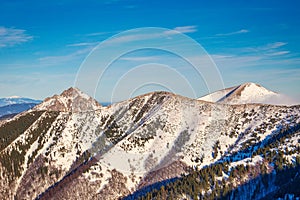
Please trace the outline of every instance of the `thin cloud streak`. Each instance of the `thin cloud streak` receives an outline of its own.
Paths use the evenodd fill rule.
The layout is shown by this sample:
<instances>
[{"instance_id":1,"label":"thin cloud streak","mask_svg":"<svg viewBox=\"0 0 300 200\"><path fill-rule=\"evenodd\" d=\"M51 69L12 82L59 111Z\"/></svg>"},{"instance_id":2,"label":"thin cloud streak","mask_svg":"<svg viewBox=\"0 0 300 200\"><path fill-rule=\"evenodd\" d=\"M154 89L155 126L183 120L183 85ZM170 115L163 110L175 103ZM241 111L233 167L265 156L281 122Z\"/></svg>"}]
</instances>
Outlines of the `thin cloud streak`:
<instances>
[{"instance_id":1,"label":"thin cloud streak","mask_svg":"<svg viewBox=\"0 0 300 200\"><path fill-rule=\"evenodd\" d=\"M82 57L88 54L92 49L92 47L87 47L66 55L60 56L50 56L42 57L38 59L41 63L48 65L55 65L65 63L70 61L79 60L77 59L82 59Z\"/></svg>"},{"instance_id":2,"label":"thin cloud streak","mask_svg":"<svg viewBox=\"0 0 300 200\"><path fill-rule=\"evenodd\" d=\"M268 49L276 49L286 45L288 44L285 42L276 42L268 44L265 48Z\"/></svg>"},{"instance_id":3,"label":"thin cloud streak","mask_svg":"<svg viewBox=\"0 0 300 200\"><path fill-rule=\"evenodd\" d=\"M94 46L98 44L100 42L83 42L81 43L76 43L67 45L67 47L75 47L90 46Z\"/></svg>"},{"instance_id":4,"label":"thin cloud streak","mask_svg":"<svg viewBox=\"0 0 300 200\"><path fill-rule=\"evenodd\" d=\"M270 43L258 46L251 46L235 48L224 48L222 51L222 52L226 52L230 54L237 55L241 55L253 56L257 55L262 56L260 55L269 56L281 56L286 55L291 53L289 50L281 49L288 44L285 42L272 42L274 43Z\"/></svg>"},{"instance_id":5,"label":"thin cloud streak","mask_svg":"<svg viewBox=\"0 0 300 200\"><path fill-rule=\"evenodd\" d=\"M273 56L278 56L285 55L290 53L290 51L279 51L277 52L276 52L268 54L268 55Z\"/></svg>"},{"instance_id":6,"label":"thin cloud streak","mask_svg":"<svg viewBox=\"0 0 300 200\"><path fill-rule=\"evenodd\" d=\"M191 26L185 26L175 27L174 29L167 31L163 32L168 35L169 35L181 33L193 33L198 31L197 28L197 26L193 25Z\"/></svg>"},{"instance_id":7,"label":"thin cloud streak","mask_svg":"<svg viewBox=\"0 0 300 200\"><path fill-rule=\"evenodd\" d=\"M154 33L156 34L150 33L140 33L128 35L121 36L117 36L109 40L108 43L121 43L137 41L150 39L161 38L173 35L178 34L190 33L197 32L197 30L196 26L183 26L179 27L175 27L174 29L165 31L160 33Z\"/></svg>"},{"instance_id":8,"label":"thin cloud streak","mask_svg":"<svg viewBox=\"0 0 300 200\"><path fill-rule=\"evenodd\" d=\"M20 29L10 28L4 27L0 27L0 48L3 47L9 47L17 45L23 43L27 42L33 39L33 36L26 34L26 30Z\"/></svg>"},{"instance_id":9,"label":"thin cloud streak","mask_svg":"<svg viewBox=\"0 0 300 200\"><path fill-rule=\"evenodd\" d=\"M215 54L210 56L212 57L212 58L215 62L220 68L226 69L242 69L246 67L254 66L258 66L258 64L261 66L278 66L279 69L280 67L281 66L285 66L286 64L291 65L299 65L300 63L300 59L298 58L292 58L294 57L288 58L274 59L269 55L264 54L250 55L229 55ZM275 56L277 55L273 55L271 56Z\"/></svg>"},{"instance_id":10,"label":"thin cloud streak","mask_svg":"<svg viewBox=\"0 0 300 200\"><path fill-rule=\"evenodd\" d=\"M245 29L241 29L241 30L228 33L224 33L216 34L216 36L228 36L242 34L250 32L249 30Z\"/></svg>"},{"instance_id":11,"label":"thin cloud streak","mask_svg":"<svg viewBox=\"0 0 300 200\"><path fill-rule=\"evenodd\" d=\"M275 43L270 43L264 46L258 47L256 50L266 54L268 56L280 56L285 55L290 53L290 51L286 50L278 50L284 46L288 45L287 44L286 42L273 42Z\"/></svg>"},{"instance_id":12,"label":"thin cloud streak","mask_svg":"<svg viewBox=\"0 0 300 200\"><path fill-rule=\"evenodd\" d=\"M106 31L102 32L97 32L86 34L86 36L100 36L112 34L120 33L122 31Z\"/></svg>"}]
</instances>

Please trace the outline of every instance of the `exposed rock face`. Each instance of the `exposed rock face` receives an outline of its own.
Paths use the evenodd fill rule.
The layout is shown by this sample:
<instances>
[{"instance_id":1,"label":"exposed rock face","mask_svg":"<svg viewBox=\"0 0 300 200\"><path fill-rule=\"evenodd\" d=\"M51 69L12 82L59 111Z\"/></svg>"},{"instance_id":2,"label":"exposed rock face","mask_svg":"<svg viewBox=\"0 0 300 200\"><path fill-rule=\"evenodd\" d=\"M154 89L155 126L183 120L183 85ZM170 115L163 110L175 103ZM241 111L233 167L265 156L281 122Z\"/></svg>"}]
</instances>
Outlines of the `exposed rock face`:
<instances>
[{"instance_id":1,"label":"exposed rock face","mask_svg":"<svg viewBox=\"0 0 300 200\"><path fill-rule=\"evenodd\" d=\"M97 195L98 198L100 199L104 197L108 199L116 199L129 195L130 193L129 189L127 189L126 185L127 181L127 177L124 177L124 175L116 170L115 169L110 172L111 174L111 178L108 179L108 182L101 191Z\"/></svg>"},{"instance_id":2,"label":"exposed rock face","mask_svg":"<svg viewBox=\"0 0 300 200\"><path fill-rule=\"evenodd\" d=\"M70 87L72 88L70 88L64 91L59 95L55 95L51 97L45 99L44 102L35 107L34 110L46 110L51 111L72 112L80 112L93 111L99 109L101 106L96 100L80 91L79 89Z\"/></svg>"}]
</instances>

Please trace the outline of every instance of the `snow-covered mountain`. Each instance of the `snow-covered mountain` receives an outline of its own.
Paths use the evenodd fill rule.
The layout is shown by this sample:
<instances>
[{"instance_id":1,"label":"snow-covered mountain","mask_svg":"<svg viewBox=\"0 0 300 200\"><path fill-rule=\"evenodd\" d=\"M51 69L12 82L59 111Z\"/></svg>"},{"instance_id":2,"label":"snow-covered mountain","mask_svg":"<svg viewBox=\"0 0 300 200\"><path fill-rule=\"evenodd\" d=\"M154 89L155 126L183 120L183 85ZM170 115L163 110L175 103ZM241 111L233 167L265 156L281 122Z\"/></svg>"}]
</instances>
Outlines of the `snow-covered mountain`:
<instances>
[{"instance_id":1,"label":"snow-covered mountain","mask_svg":"<svg viewBox=\"0 0 300 200\"><path fill-rule=\"evenodd\" d=\"M267 104L284 105L288 105L295 104L295 101L294 101L290 98L286 96L269 90L255 83L244 83L244 84L237 86L220 90L199 98L199 100L202 100L212 102L231 104L237 104L258 103Z\"/></svg>"},{"instance_id":2,"label":"snow-covered mountain","mask_svg":"<svg viewBox=\"0 0 300 200\"><path fill-rule=\"evenodd\" d=\"M40 104L33 109L35 110L45 110L52 111L73 112L80 112L91 111L99 109L101 106L98 102L78 89L72 87L64 91L59 95L55 95L51 97L47 98Z\"/></svg>"},{"instance_id":3,"label":"snow-covered mountain","mask_svg":"<svg viewBox=\"0 0 300 200\"><path fill-rule=\"evenodd\" d=\"M40 103L41 103L41 101L27 98L24 98L16 96L11 96L13 97L1 98L0 99L0 119L6 116L12 116L24 111L28 110L32 108L36 105Z\"/></svg>"},{"instance_id":4,"label":"snow-covered mountain","mask_svg":"<svg viewBox=\"0 0 300 200\"><path fill-rule=\"evenodd\" d=\"M16 96L11 96L13 97L0 98L0 107L7 106L7 105L20 104L26 104L30 103L34 104L38 104L42 102L41 100L37 100L33 99L20 97Z\"/></svg>"},{"instance_id":5,"label":"snow-covered mountain","mask_svg":"<svg viewBox=\"0 0 300 200\"><path fill-rule=\"evenodd\" d=\"M205 101L191 99L166 92L153 92L106 107L102 107L94 100L77 89L71 88L61 94L48 98L42 103L31 110L20 114L0 125L0 199L78 199L83 197L87 199L117 199L128 195L156 183L173 179L189 173L192 167L196 166L200 168L216 163L229 163L229 170L221 173L224 179L229 177L230 170L241 164L259 165L264 159L264 154L256 153L252 160L253 149L258 150L275 142L274 149L295 150L284 156L287 163L294 163L299 154L300 124L300 106L282 106L255 104L234 105L222 104L217 104ZM275 143L289 135L288 143ZM273 172L269 166L267 172ZM206 189L203 193L210 192ZM251 179L250 175L247 180Z\"/></svg>"}]
</instances>

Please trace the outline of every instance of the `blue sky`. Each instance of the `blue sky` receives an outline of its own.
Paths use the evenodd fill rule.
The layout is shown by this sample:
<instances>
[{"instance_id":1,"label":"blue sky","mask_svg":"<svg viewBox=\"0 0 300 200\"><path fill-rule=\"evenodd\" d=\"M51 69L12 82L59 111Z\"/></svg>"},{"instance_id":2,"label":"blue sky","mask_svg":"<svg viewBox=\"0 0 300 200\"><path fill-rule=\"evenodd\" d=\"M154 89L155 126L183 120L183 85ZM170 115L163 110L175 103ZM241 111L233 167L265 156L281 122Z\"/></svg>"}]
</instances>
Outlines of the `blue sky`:
<instances>
[{"instance_id":1,"label":"blue sky","mask_svg":"<svg viewBox=\"0 0 300 200\"><path fill-rule=\"evenodd\" d=\"M21 1L1 0L0 8L0 97L16 95L41 99L59 92L73 85L79 69L87 55L101 42L123 31L145 27L160 27L180 32L197 41L208 53L214 61L221 75L225 87L236 85L246 82L255 82L275 91L286 94L296 99L300 99L300 3L296 1L268 1L264 0L244 1L182 1L96 0L78 1L74 0L50 1ZM169 52L145 49L124 55L111 65L104 78L99 81L93 86L97 91L80 88L101 101L111 101L111 93L120 77L124 77L120 91L126 90L126 83L133 84L136 76L131 77L131 83L127 82L130 77L124 75L137 66L143 66L136 83L141 84L129 92L120 94L114 97L114 101L128 98L129 93L134 96L145 92L164 89L191 97L204 95L208 90L203 80L198 80L188 63ZM192 57L201 56L199 52L191 49L183 42L176 43ZM188 80L195 90L193 95L185 89L180 77ZM151 77L159 76L172 81L161 84L156 80L151 81ZM148 38L138 41L135 34L132 41L139 42L142 47ZM114 43L116 49L125 45L132 45L132 43ZM143 86L139 81L146 78L150 79ZM109 56L109 51L101 56ZM159 72L151 75L152 70ZM168 84L176 89L168 88ZM155 63L156 67L148 64Z\"/></svg>"}]
</instances>

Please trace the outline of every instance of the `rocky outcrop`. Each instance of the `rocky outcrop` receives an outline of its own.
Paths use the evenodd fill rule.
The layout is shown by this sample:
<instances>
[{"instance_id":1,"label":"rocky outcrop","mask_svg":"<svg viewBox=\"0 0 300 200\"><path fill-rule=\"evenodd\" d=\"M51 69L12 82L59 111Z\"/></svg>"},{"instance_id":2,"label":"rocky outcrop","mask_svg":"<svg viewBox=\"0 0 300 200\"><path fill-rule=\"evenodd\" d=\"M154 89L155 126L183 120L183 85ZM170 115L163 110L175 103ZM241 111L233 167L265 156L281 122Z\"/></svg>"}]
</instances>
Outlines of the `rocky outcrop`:
<instances>
[{"instance_id":1,"label":"rocky outcrop","mask_svg":"<svg viewBox=\"0 0 300 200\"><path fill-rule=\"evenodd\" d=\"M55 95L51 97L47 98L40 104L35 107L34 110L43 110L51 111L72 112L81 112L92 111L97 110L101 108L101 106L96 100L80 91L79 89L70 87L72 88L70 88L64 91L59 95Z\"/></svg>"}]
</instances>

